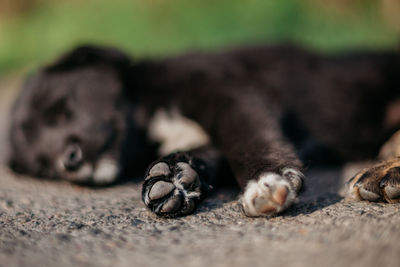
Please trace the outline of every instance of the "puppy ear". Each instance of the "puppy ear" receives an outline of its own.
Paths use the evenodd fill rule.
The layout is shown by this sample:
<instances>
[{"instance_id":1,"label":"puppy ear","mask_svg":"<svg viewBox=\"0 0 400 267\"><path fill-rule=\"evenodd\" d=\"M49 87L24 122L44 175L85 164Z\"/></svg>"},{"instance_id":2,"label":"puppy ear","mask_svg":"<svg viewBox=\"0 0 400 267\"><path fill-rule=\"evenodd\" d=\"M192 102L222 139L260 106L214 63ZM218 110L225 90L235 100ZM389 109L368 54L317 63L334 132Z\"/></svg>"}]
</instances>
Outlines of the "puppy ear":
<instances>
[{"instance_id":1,"label":"puppy ear","mask_svg":"<svg viewBox=\"0 0 400 267\"><path fill-rule=\"evenodd\" d=\"M122 69L127 68L131 63L130 58L125 54L119 50L114 48L90 45L83 45L78 47L77 47L63 55L54 63L44 68L45 71L50 72L62 71L66 71L80 67L99 64L103 63L109 65Z\"/></svg>"}]
</instances>

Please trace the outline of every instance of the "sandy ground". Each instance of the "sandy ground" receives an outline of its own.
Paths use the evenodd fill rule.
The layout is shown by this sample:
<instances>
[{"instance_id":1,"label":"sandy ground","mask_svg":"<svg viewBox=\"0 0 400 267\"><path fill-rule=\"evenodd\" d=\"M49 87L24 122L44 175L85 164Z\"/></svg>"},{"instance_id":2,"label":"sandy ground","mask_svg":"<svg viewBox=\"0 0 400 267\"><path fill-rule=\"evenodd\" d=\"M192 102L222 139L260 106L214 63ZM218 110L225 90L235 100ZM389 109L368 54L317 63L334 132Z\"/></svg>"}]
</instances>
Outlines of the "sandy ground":
<instances>
[{"instance_id":1,"label":"sandy ground","mask_svg":"<svg viewBox=\"0 0 400 267\"><path fill-rule=\"evenodd\" d=\"M82 187L62 182L42 181L27 177L16 177L4 167L0 167L0 266L184 266L372 266L399 266L400 258L400 205L344 201L337 192L341 188L343 172L338 169L322 169L308 170L306 188L296 204L281 216L272 219L244 217L241 213L236 199L239 192L235 189L223 189L202 203L194 215L176 219L161 219L146 210L140 199L140 180L101 189ZM7 123L6 118L12 92L6 88L18 86L18 79L0 82L0 148L4 159L6 143L4 139ZM355 171L350 168L346 172Z\"/></svg>"}]
</instances>

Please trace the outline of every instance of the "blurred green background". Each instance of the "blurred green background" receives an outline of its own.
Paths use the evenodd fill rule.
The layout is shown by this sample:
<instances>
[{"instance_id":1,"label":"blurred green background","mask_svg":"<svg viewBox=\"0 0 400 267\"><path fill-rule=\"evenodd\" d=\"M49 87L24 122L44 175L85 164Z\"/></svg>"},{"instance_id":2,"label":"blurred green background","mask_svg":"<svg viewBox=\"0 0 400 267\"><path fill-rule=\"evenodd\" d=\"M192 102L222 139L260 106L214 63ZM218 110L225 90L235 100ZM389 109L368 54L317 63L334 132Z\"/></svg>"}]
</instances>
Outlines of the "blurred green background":
<instances>
[{"instance_id":1,"label":"blurred green background","mask_svg":"<svg viewBox=\"0 0 400 267\"><path fill-rule=\"evenodd\" d=\"M0 0L0 76L23 69L32 68L49 60L66 49L80 43L98 43L117 46L138 57L158 56L195 49L214 49L226 46L235 46L252 43L286 41L293 41L318 50L338 50L362 47L380 49L396 46L400 39L400 0L239 0L59 0L55 1L45 0Z\"/></svg>"}]
</instances>

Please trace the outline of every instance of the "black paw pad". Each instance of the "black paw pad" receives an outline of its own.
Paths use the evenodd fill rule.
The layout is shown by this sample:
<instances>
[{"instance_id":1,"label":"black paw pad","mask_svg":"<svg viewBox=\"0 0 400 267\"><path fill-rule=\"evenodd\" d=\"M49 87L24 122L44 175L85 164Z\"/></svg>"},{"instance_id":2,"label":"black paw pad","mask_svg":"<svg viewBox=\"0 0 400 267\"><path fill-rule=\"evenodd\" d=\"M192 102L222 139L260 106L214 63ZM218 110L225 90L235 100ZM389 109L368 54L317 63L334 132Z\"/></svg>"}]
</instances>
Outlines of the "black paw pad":
<instances>
[{"instance_id":1,"label":"black paw pad","mask_svg":"<svg viewBox=\"0 0 400 267\"><path fill-rule=\"evenodd\" d=\"M149 169L142 188L142 198L147 207L158 215L162 216L173 217L191 213L194 209L201 196L201 184L199 176L189 163L183 162L178 162L174 164L168 164L165 162L158 162Z\"/></svg>"},{"instance_id":2,"label":"black paw pad","mask_svg":"<svg viewBox=\"0 0 400 267\"><path fill-rule=\"evenodd\" d=\"M148 195L149 199L152 200L156 200L164 197L172 192L175 188L175 187L172 183L164 181L158 181L152 186Z\"/></svg>"}]
</instances>

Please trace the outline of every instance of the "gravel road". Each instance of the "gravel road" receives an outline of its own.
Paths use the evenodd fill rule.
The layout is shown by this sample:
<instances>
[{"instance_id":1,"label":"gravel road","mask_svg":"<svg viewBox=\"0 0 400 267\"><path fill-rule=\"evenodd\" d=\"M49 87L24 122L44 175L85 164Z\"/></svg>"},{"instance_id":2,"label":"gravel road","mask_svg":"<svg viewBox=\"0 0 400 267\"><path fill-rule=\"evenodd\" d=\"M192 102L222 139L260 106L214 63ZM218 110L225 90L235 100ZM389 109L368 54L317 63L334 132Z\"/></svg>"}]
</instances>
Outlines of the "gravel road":
<instances>
[{"instance_id":1,"label":"gravel road","mask_svg":"<svg viewBox=\"0 0 400 267\"><path fill-rule=\"evenodd\" d=\"M244 217L241 213L237 201L238 189L227 188L217 192L203 203L194 215L176 219L163 219L155 216L145 209L140 199L140 179L106 188L88 188L61 182L43 181L27 177L17 177L0 164L0 266L202 266L359 266L366 267L399 266L400 258L400 205L344 201L337 192L341 187L343 173L351 173L355 168L312 169L307 172L306 188L296 204L282 215L272 219ZM0 82L0 146L2 158L6 154L4 137L10 100L13 94L8 88L17 86L18 82L13 80Z\"/></svg>"}]
</instances>

